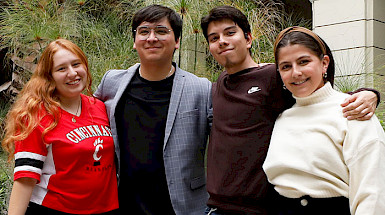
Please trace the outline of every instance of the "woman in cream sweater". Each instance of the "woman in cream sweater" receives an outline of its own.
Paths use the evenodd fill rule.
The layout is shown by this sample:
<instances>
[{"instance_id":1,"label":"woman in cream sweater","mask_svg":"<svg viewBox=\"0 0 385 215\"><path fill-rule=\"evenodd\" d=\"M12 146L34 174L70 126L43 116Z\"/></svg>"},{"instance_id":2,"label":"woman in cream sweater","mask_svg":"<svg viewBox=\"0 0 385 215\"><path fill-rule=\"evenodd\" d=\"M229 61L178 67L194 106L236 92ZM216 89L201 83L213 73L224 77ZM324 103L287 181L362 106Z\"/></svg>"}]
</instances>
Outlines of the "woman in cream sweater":
<instances>
[{"instance_id":1,"label":"woman in cream sweater","mask_svg":"<svg viewBox=\"0 0 385 215\"><path fill-rule=\"evenodd\" d=\"M297 103L291 108L283 112L276 122L268 152L263 168L269 180L274 186L276 192L273 198L275 214L309 214L313 215L320 214L328 215L361 214L375 215L385 213L385 133L375 115L368 121L349 121L343 117L340 104L348 95L337 91L332 88L334 75L334 61L330 49L319 36L307 29L299 27L291 27L284 30L279 34L275 43L275 55L276 63L285 86L293 95Z\"/></svg>"}]
</instances>

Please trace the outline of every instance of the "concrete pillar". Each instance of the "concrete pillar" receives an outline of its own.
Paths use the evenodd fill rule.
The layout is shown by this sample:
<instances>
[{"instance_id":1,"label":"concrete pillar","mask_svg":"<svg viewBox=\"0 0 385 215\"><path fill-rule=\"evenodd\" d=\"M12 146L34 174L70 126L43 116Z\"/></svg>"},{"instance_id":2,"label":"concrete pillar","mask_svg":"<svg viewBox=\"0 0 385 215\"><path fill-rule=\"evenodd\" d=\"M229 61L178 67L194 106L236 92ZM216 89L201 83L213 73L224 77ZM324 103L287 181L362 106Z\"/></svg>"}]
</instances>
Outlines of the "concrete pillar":
<instances>
[{"instance_id":1,"label":"concrete pillar","mask_svg":"<svg viewBox=\"0 0 385 215\"><path fill-rule=\"evenodd\" d=\"M313 16L313 30L323 38L328 44L332 50L335 57L337 66L336 77L336 83L337 87L342 84L354 89L358 87L374 87L384 93L385 79L385 0L309 0L312 4Z\"/></svg>"}]
</instances>

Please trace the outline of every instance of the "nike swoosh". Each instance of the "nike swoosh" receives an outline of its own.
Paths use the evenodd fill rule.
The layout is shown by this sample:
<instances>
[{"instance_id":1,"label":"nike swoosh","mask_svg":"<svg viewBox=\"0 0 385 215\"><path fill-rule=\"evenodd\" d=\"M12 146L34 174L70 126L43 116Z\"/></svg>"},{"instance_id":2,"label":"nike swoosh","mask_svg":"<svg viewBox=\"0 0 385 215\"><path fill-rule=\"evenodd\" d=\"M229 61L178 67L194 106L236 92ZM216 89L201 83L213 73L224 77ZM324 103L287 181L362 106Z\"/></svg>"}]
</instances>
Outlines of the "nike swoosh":
<instances>
[{"instance_id":1,"label":"nike swoosh","mask_svg":"<svg viewBox=\"0 0 385 215\"><path fill-rule=\"evenodd\" d=\"M260 91L261 89L258 87L252 87L248 90L248 94L249 94Z\"/></svg>"}]
</instances>

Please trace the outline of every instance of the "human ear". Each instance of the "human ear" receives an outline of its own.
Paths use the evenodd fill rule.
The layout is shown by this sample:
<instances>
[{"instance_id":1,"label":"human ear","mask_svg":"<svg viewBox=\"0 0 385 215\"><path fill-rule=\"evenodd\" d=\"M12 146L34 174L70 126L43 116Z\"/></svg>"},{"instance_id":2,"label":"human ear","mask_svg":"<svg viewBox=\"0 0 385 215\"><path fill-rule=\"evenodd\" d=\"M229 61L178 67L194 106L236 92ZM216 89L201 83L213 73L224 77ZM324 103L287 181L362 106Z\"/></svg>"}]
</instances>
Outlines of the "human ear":
<instances>
[{"instance_id":1,"label":"human ear","mask_svg":"<svg viewBox=\"0 0 385 215\"><path fill-rule=\"evenodd\" d=\"M249 33L245 33L245 37L247 45L247 46L250 50L252 43L252 37L251 32L247 32Z\"/></svg>"},{"instance_id":2,"label":"human ear","mask_svg":"<svg viewBox=\"0 0 385 215\"><path fill-rule=\"evenodd\" d=\"M328 68L330 61L330 59L328 55L324 55L322 59L323 73L324 74L325 74Z\"/></svg>"},{"instance_id":3,"label":"human ear","mask_svg":"<svg viewBox=\"0 0 385 215\"><path fill-rule=\"evenodd\" d=\"M180 38L178 38L175 45L175 49L178 49L180 46Z\"/></svg>"}]
</instances>

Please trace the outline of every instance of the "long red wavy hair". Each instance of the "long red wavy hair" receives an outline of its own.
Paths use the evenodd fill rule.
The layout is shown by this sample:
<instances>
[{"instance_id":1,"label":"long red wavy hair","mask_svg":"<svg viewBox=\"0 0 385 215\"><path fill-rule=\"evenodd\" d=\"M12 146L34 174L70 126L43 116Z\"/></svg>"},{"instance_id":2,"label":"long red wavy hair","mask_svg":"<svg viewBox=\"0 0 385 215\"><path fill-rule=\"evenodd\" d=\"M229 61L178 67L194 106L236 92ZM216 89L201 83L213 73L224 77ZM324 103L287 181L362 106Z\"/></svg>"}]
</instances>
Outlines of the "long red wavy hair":
<instances>
[{"instance_id":1,"label":"long red wavy hair","mask_svg":"<svg viewBox=\"0 0 385 215\"><path fill-rule=\"evenodd\" d=\"M6 117L5 136L2 142L2 146L5 151L8 152L8 161L12 160L14 156L15 145L15 141L20 141L25 139L36 127L40 125L40 121L44 117L43 112L53 117L52 123L44 130L43 135L57 126L60 116L60 103L55 91L56 86L52 76L53 62L53 56L58 50L63 48L77 55L86 68L87 78L85 89L87 95L92 96L92 91L91 87L92 83L92 79L89 70L87 57L81 49L77 45L66 39L58 39L48 44L41 56L34 72L31 78L24 86L15 102L12 106Z\"/></svg>"}]
</instances>

